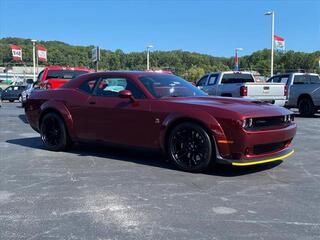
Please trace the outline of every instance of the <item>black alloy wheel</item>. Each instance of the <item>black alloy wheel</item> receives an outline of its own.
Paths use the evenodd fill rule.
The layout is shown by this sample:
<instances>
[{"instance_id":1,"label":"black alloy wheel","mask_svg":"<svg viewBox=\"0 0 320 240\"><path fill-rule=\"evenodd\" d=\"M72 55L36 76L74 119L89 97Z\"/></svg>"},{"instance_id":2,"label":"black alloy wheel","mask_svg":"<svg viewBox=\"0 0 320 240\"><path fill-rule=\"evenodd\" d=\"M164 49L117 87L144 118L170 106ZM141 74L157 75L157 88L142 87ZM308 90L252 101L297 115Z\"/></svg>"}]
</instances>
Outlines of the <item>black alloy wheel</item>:
<instances>
[{"instance_id":1,"label":"black alloy wheel","mask_svg":"<svg viewBox=\"0 0 320 240\"><path fill-rule=\"evenodd\" d=\"M309 117L314 115L315 113L315 108L311 99L309 98L304 98L300 100L298 106L300 115L305 117Z\"/></svg>"},{"instance_id":2,"label":"black alloy wheel","mask_svg":"<svg viewBox=\"0 0 320 240\"><path fill-rule=\"evenodd\" d=\"M47 113L42 119L40 127L40 131L42 142L43 140L44 145L48 150L57 151L61 151L66 149L68 145L68 137L66 128L63 120L58 114L51 112L52 113Z\"/></svg>"},{"instance_id":3,"label":"black alloy wheel","mask_svg":"<svg viewBox=\"0 0 320 240\"><path fill-rule=\"evenodd\" d=\"M168 152L171 159L176 166L180 169L191 172L200 172L206 170L212 162L212 156L213 151L212 142L207 132L199 125L195 123L190 122L186 122L178 125L172 130L169 136L168 141Z\"/></svg>"}]
</instances>

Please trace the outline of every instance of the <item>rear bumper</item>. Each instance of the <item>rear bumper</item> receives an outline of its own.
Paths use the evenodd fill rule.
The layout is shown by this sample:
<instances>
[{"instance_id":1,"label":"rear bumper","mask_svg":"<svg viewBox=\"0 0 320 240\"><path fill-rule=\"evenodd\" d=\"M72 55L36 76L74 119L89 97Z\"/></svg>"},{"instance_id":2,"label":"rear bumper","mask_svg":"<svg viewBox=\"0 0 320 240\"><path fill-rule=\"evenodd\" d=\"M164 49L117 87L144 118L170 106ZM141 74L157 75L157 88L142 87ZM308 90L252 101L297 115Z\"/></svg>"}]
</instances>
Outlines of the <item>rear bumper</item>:
<instances>
[{"instance_id":1,"label":"rear bumper","mask_svg":"<svg viewBox=\"0 0 320 240\"><path fill-rule=\"evenodd\" d=\"M217 156L217 159L219 163L228 164L230 164L234 166L248 166L261 164L278 161L282 161L282 160L291 156L294 152L294 150L290 148L286 148L276 153L270 154L266 157L259 157L253 158L247 159L249 158L243 158L238 160L228 159L222 158L221 156Z\"/></svg>"}]
</instances>

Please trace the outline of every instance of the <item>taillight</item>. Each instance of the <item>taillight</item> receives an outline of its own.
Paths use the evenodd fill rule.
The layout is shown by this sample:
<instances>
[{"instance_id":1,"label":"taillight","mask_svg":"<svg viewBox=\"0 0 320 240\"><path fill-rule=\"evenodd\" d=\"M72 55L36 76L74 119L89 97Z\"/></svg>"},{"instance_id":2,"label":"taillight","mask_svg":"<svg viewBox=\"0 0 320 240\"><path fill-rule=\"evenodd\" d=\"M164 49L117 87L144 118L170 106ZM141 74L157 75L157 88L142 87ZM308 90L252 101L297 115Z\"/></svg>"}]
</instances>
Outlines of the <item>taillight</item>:
<instances>
[{"instance_id":1,"label":"taillight","mask_svg":"<svg viewBox=\"0 0 320 240\"><path fill-rule=\"evenodd\" d=\"M241 86L240 89L240 96L247 96L248 92L247 91L247 86Z\"/></svg>"},{"instance_id":2,"label":"taillight","mask_svg":"<svg viewBox=\"0 0 320 240\"><path fill-rule=\"evenodd\" d=\"M289 86L285 85L284 90L284 96L286 96L287 98L288 94L288 87Z\"/></svg>"}]
</instances>

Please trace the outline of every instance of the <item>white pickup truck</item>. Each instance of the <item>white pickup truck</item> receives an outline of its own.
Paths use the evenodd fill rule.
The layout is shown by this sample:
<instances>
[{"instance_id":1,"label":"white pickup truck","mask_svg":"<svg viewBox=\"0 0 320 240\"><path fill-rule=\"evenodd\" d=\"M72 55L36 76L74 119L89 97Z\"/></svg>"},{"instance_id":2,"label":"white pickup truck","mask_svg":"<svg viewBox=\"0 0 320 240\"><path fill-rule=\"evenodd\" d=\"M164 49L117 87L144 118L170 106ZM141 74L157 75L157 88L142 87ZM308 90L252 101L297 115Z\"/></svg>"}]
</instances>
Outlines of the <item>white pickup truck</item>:
<instances>
[{"instance_id":1,"label":"white pickup truck","mask_svg":"<svg viewBox=\"0 0 320 240\"><path fill-rule=\"evenodd\" d=\"M287 96L288 94L286 85L282 83L265 83L255 82L254 77L250 72L238 72L228 71L226 72L221 72L209 73L205 75L198 80L196 84L197 87L210 95L216 96L233 97L249 98L265 102L268 102L280 106L284 106L287 100Z\"/></svg>"}]
</instances>

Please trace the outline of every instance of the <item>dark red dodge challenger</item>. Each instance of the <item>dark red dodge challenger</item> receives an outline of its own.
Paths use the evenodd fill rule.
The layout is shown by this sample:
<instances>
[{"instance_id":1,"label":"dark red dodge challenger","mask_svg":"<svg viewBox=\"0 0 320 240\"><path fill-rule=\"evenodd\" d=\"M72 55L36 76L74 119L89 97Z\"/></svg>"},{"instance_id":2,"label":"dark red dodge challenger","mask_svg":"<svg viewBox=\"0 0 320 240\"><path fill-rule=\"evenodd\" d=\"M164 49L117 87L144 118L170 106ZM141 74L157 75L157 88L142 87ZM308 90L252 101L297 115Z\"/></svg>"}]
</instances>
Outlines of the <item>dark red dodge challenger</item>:
<instances>
[{"instance_id":1,"label":"dark red dodge challenger","mask_svg":"<svg viewBox=\"0 0 320 240\"><path fill-rule=\"evenodd\" d=\"M166 153L177 167L186 171L197 172L205 170L211 163L218 162L231 164L235 166L245 166L281 160L293 154L290 144L296 132L296 125L293 121L293 115L289 110L259 101L208 96L203 92L188 82L174 75L149 72L121 71L86 74L70 81L58 89L33 92L26 104L26 114L31 127L40 133L43 143L47 149L56 151L65 150L71 142L94 141L161 150Z\"/></svg>"}]
</instances>

